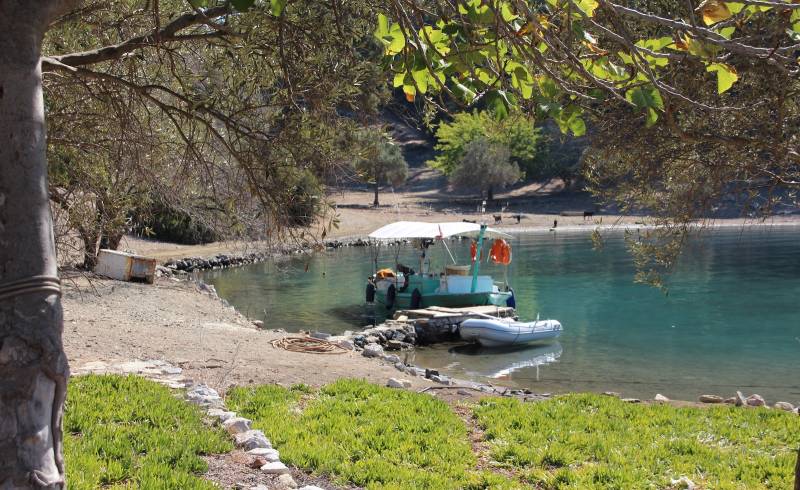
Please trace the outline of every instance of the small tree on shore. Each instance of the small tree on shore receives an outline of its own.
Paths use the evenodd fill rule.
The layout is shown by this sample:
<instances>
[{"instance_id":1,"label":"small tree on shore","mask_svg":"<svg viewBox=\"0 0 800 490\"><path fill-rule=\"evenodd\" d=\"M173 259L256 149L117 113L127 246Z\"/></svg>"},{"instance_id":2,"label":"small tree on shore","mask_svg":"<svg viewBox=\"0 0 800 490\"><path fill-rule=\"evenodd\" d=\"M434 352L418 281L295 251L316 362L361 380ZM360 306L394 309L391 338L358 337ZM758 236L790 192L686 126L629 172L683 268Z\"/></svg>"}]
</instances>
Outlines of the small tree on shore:
<instances>
[{"instance_id":1,"label":"small tree on shore","mask_svg":"<svg viewBox=\"0 0 800 490\"><path fill-rule=\"evenodd\" d=\"M511 152L506 146L488 141L486 138L478 138L466 146L464 155L459 164L451 174L451 181L456 187L465 188L476 188L487 192L487 197L491 202L494 198L494 190L498 187L503 187L520 181L521 173L518 166L511 162Z\"/></svg>"},{"instance_id":2,"label":"small tree on shore","mask_svg":"<svg viewBox=\"0 0 800 490\"><path fill-rule=\"evenodd\" d=\"M374 194L373 207L379 207L379 188L384 185L399 185L406 181L408 173L408 166L398 145L384 136L377 136L372 132L367 132L362 136L362 140L372 139L366 142L365 156L359 159L356 164L356 169L363 179L374 186Z\"/></svg>"}]
</instances>

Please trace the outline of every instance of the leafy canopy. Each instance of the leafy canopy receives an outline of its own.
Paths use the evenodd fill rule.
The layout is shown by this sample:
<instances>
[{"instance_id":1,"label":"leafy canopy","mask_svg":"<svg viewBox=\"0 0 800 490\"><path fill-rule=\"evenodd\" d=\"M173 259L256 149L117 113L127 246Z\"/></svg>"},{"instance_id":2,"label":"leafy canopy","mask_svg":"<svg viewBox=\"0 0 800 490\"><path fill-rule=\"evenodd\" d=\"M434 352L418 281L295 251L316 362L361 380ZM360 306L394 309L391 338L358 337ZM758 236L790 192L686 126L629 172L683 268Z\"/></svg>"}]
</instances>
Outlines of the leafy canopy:
<instances>
[{"instance_id":1,"label":"leafy canopy","mask_svg":"<svg viewBox=\"0 0 800 490\"><path fill-rule=\"evenodd\" d=\"M435 134L437 141L435 148L438 153L434 160L428 162L431 167L438 169L447 175L453 174L462 162L467 152L467 148L472 142L480 139L490 144L504 147L509 152L508 159L524 172L527 177L534 178L542 175L541 163L537 158L540 131L535 128L532 120L520 114L513 114L504 118L498 118L488 111L455 113L451 122L439 124Z\"/></svg>"},{"instance_id":2,"label":"leafy canopy","mask_svg":"<svg viewBox=\"0 0 800 490\"><path fill-rule=\"evenodd\" d=\"M451 182L458 187L465 188L475 188L488 191L488 197L492 200L494 188L516 183L520 178L520 171L517 165L510 160L511 153L508 147L498 143L493 143L483 137L479 137L468 144L465 149L465 153L460 163L451 174Z\"/></svg>"}]
</instances>

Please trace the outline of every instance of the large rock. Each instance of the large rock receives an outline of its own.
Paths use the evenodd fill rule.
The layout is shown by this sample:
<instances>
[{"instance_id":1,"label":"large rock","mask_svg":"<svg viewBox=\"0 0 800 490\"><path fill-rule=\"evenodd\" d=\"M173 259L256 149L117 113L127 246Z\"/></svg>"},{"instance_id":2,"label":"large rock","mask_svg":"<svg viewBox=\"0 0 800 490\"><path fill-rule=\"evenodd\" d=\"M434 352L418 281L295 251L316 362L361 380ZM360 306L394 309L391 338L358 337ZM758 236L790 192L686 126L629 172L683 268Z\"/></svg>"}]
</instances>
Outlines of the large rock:
<instances>
[{"instance_id":1,"label":"large rock","mask_svg":"<svg viewBox=\"0 0 800 490\"><path fill-rule=\"evenodd\" d=\"M258 430L249 430L242 433L238 433L234 435L235 441L237 446L242 448L247 451L259 448L271 448L271 444L262 431Z\"/></svg>"},{"instance_id":2,"label":"large rock","mask_svg":"<svg viewBox=\"0 0 800 490\"><path fill-rule=\"evenodd\" d=\"M222 423L236 416L236 412L228 411L222 409L216 408L212 408L208 410L207 414L212 417L219 419Z\"/></svg>"},{"instance_id":3,"label":"large rock","mask_svg":"<svg viewBox=\"0 0 800 490\"><path fill-rule=\"evenodd\" d=\"M261 471L270 474L285 474L290 472L289 468L284 464L280 462L272 462L268 463L261 467Z\"/></svg>"},{"instance_id":4,"label":"large rock","mask_svg":"<svg viewBox=\"0 0 800 490\"><path fill-rule=\"evenodd\" d=\"M341 340L337 342L337 345L342 348L348 350L355 350L355 346L354 343L349 340Z\"/></svg>"},{"instance_id":5,"label":"large rock","mask_svg":"<svg viewBox=\"0 0 800 490\"><path fill-rule=\"evenodd\" d=\"M401 359L396 355L384 355L383 358L386 362L388 362L392 364L396 364L401 362Z\"/></svg>"},{"instance_id":6,"label":"large rock","mask_svg":"<svg viewBox=\"0 0 800 490\"><path fill-rule=\"evenodd\" d=\"M766 402L763 397L757 394L754 394L750 396L745 400L748 406L758 407L765 406Z\"/></svg>"},{"instance_id":7,"label":"large rock","mask_svg":"<svg viewBox=\"0 0 800 490\"><path fill-rule=\"evenodd\" d=\"M277 483L278 483L278 488L289 489L296 489L298 485L290 474L287 473L279 475Z\"/></svg>"},{"instance_id":8,"label":"large rock","mask_svg":"<svg viewBox=\"0 0 800 490\"><path fill-rule=\"evenodd\" d=\"M686 476L683 476L678 479L671 480L671 488L680 489L693 490L697 488L696 484Z\"/></svg>"},{"instance_id":9,"label":"large rock","mask_svg":"<svg viewBox=\"0 0 800 490\"><path fill-rule=\"evenodd\" d=\"M223 425L228 432L233 435L246 432L250 430L252 422L248 419L240 417L231 417L224 421Z\"/></svg>"},{"instance_id":10,"label":"large rock","mask_svg":"<svg viewBox=\"0 0 800 490\"><path fill-rule=\"evenodd\" d=\"M790 412L794 411L794 406L790 403L781 401L774 403L773 407L777 409L786 411Z\"/></svg>"},{"instance_id":11,"label":"large rock","mask_svg":"<svg viewBox=\"0 0 800 490\"><path fill-rule=\"evenodd\" d=\"M735 406L742 406L746 405L746 400L744 396L741 391L737 391L736 394L735 399L735 403L734 401Z\"/></svg>"},{"instance_id":12,"label":"large rock","mask_svg":"<svg viewBox=\"0 0 800 490\"><path fill-rule=\"evenodd\" d=\"M411 388L411 383L409 380L393 378L389 378L387 382L387 386L393 388Z\"/></svg>"},{"instance_id":13,"label":"large rock","mask_svg":"<svg viewBox=\"0 0 800 490\"><path fill-rule=\"evenodd\" d=\"M394 340L389 340L387 343L387 349L390 350L401 350L403 347L404 343L400 340L396 340L392 339Z\"/></svg>"},{"instance_id":14,"label":"large rock","mask_svg":"<svg viewBox=\"0 0 800 490\"><path fill-rule=\"evenodd\" d=\"M247 451L248 454L262 458L267 462L273 462L280 461L279 452L275 449L267 447L259 447Z\"/></svg>"},{"instance_id":15,"label":"large rock","mask_svg":"<svg viewBox=\"0 0 800 490\"><path fill-rule=\"evenodd\" d=\"M708 403L715 404L722 403L724 400L721 396L715 395L704 394L699 397L699 401L703 403Z\"/></svg>"},{"instance_id":16,"label":"large rock","mask_svg":"<svg viewBox=\"0 0 800 490\"><path fill-rule=\"evenodd\" d=\"M373 343L365 344L362 354L365 357L371 358L374 357L380 357L384 354L383 348L379 344Z\"/></svg>"},{"instance_id":17,"label":"large rock","mask_svg":"<svg viewBox=\"0 0 800 490\"><path fill-rule=\"evenodd\" d=\"M666 402L670 401L669 398L661 394L656 394L654 398L655 401L662 402Z\"/></svg>"}]
</instances>

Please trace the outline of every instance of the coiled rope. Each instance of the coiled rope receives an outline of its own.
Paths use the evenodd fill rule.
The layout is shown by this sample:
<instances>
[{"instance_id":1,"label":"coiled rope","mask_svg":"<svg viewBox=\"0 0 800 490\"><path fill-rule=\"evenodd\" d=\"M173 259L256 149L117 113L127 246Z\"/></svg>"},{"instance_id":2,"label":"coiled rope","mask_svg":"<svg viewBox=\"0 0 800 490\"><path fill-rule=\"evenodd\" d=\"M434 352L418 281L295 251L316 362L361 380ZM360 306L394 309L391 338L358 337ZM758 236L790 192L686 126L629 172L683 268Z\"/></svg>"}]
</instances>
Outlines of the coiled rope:
<instances>
[{"instance_id":1,"label":"coiled rope","mask_svg":"<svg viewBox=\"0 0 800 490\"><path fill-rule=\"evenodd\" d=\"M9 299L26 294L45 292L61 295L61 280L56 276L42 275L38 275L22 279L0 283L0 301Z\"/></svg>"},{"instance_id":2,"label":"coiled rope","mask_svg":"<svg viewBox=\"0 0 800 490\"><path fill-rule=\"evenodd\" d=\"M272 345L277 348L281 348L288 351L297 352L321 354L342 354L350 351L350 350L328 341L311 337L285 337L271 341Z\"/></svg>"}]
</instances>

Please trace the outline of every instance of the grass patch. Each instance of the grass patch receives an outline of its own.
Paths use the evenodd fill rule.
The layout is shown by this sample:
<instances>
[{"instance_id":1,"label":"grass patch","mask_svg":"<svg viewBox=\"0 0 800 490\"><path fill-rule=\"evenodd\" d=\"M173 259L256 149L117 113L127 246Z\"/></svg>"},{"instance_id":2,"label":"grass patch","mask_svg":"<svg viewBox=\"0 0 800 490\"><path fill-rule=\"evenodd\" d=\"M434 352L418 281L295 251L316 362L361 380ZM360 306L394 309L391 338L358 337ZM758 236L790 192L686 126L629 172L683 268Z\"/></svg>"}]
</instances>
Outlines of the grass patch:
<instances>
[{"instance_id":1,"label":"grass patch","mask_svg":"<svg viewBox=\"0 0 800 490\"><path fill-rule=\"evenodd\" d=\"M211 428L205 424L199 409L174 397L168 388L136 376L90 375L70 379L64 423L67 478L71 489L122 488L177 489L215 489L215 485L197 476L208 469L200 455L229 452L233 446L223 430Z\"/></svg>"},{"instance_id":2,"label":"grass patch","mask_svg":"<svg viewBox=\"0 0 800 490\"><path fill-rule=\"evenodd\" d=\"M314 392L303 386L287 389L275 386L232 389L226 401L229 408L255 421L253 426L264 431L280 451L282 461L334 477L340 483L349 482L369 488L421 489L498 488L510 486L510 482L497 475L473 471L476 461L468 440L465 424L446 404L430 396L407 391L381 387L358 380L341 380Z\"/></svg>"},{"instance_id":3,"label":"grass patch","mask_svg":"<svg viewBox=\"0 0 800 490\"><path fill-rule=\"evenodd\" d=\"M797 446L800 442L800 423L796 415L776 410L735 408L727 406L704 408L677 408L667 405L634 405L606 396L585 394L563 396L544 402L531 404L509 399L487 399L475 408L475 414L490 443L492 457L501 464L518 471L526 481L540 488L620 489L667 488L671 479L686 475L702 488L727 489L792 489Z\"/></svg>"}]
</instances>

